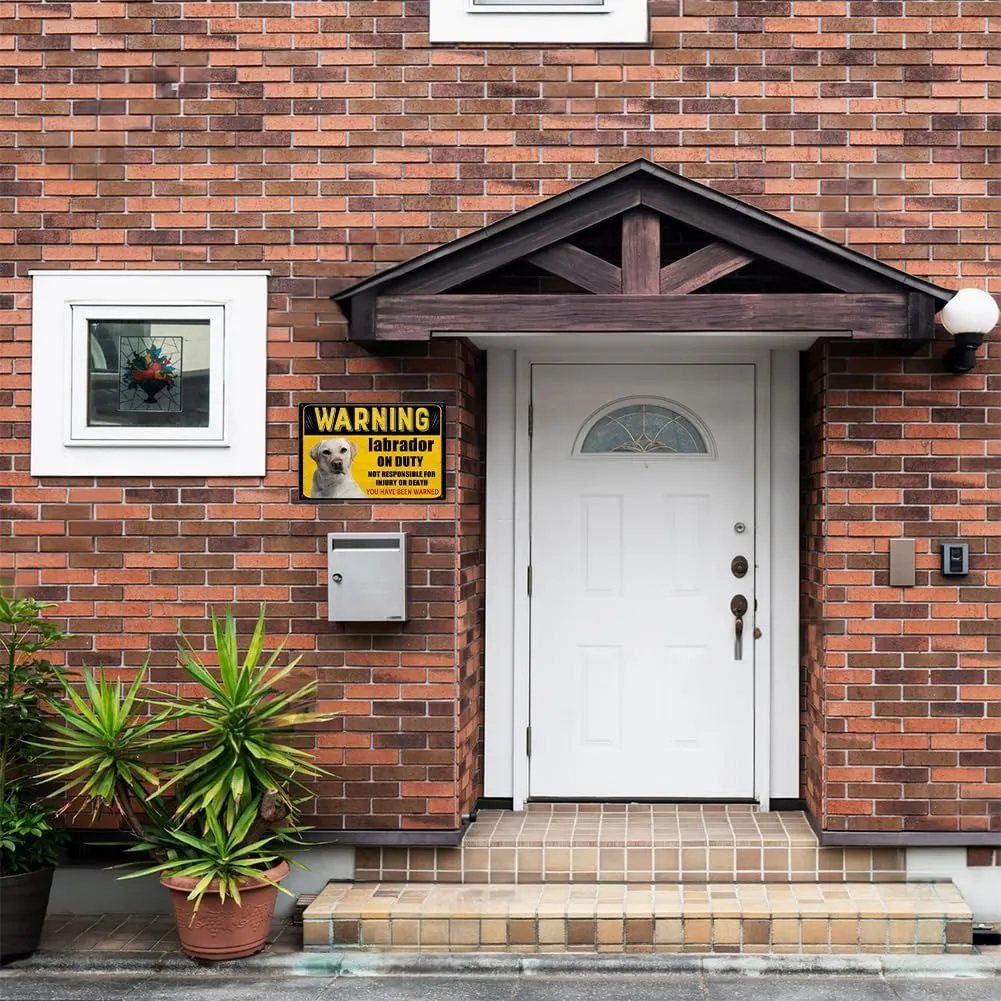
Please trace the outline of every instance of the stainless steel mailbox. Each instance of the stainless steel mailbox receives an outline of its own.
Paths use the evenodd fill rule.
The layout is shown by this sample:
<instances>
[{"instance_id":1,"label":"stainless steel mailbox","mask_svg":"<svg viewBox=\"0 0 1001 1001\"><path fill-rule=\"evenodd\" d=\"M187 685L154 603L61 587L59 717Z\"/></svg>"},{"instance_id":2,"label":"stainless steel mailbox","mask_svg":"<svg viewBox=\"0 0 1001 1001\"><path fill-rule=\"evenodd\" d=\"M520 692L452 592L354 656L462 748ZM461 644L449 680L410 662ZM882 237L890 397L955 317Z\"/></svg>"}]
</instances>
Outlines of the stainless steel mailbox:
<instances>
[{"instance_id":1,"label":"stainless steel mailbox","mask_svg":"<svg viewBox=\"0 0 1001 1001\"><path fill-rule=\"evenodd\" d=\"M328 538L328 620L334 622L402 621L406 619L406 535L402 533L329 533Z\"/></svg>"}]
</instances>

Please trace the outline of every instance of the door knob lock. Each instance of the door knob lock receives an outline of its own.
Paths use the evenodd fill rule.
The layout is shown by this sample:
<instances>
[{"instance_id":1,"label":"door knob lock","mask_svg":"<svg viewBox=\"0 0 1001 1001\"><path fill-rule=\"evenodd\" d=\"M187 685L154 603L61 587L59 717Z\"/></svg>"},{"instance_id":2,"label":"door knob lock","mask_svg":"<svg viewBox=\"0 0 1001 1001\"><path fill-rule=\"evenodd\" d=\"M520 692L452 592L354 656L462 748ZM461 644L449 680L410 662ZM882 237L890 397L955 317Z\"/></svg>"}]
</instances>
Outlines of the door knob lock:
<instances>
[{"instance_id":1,"label":"door knob lock","mask_svg":"<svg viewBox=\"0 0 1001 1001\"><path fill-rule=\"evenodd\" d=\"M747 573L749 569L749 563L745 556L735 556L731 563L731 571L734 577L739 579L744 577Z\"/></svg>"}]
</instances>

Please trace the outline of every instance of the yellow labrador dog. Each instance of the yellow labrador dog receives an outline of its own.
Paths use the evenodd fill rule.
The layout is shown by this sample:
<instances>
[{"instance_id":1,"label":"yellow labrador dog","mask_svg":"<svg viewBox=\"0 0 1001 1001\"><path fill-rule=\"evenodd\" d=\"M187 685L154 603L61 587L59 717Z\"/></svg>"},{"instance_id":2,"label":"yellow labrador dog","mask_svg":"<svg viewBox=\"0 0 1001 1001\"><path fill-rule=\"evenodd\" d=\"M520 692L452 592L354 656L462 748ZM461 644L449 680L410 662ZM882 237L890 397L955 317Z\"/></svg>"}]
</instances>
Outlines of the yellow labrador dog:
<instances>
[{"instance_id":1,"label":"yellow labrador dog","mask_svg":"<svg viewBox=\"0 0 1001 1001\"><path fill-rule=\"evenodd\" d=\"M310 451L310 456L317 465L312 478L311 498L335 499L346 498L363 498L367 495L351 476L350 469L357 451L357 446L346 438L333 438L321 441L314 445Z\"/></svg>"}]
</instances>

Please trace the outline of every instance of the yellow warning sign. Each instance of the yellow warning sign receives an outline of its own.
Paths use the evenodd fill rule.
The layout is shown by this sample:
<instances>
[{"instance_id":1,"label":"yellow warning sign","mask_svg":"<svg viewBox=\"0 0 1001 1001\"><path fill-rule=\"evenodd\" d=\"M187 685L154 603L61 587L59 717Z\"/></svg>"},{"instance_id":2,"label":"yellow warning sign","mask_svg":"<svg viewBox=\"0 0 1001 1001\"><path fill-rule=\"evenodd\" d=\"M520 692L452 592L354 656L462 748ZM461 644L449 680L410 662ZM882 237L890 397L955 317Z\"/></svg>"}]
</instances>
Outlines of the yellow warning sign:
<instances>
[{"instance_id":1,"label":"yellow warning sign","mask_svg":"<svg viewBox=\"0 0 1001 1001\"><path fill-rule=\"evenodd\" d=\"M300 495L307 500L378 499L402 499L425 500L441 498L444 494L444 406L439 404L403 405L342 405L300 404Z\"/></svg>"}]
</instances>

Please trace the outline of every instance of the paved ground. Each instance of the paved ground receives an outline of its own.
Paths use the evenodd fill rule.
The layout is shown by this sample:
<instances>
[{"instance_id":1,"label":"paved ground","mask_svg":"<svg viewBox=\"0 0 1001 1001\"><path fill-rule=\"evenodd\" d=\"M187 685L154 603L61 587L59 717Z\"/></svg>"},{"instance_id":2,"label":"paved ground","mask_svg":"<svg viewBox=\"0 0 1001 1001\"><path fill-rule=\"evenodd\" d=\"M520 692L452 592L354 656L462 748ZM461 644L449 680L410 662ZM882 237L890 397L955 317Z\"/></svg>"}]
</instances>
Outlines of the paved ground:
<instances>
[{"instance_id":1,"label":"paved ground","mask_svg":"<svg viewBox=\"0 0 1001 1001\"><path fill-rule=\"evenodd\" d=\"M173 915L117 915L113 914L73 915L49 914L46 919L39 950L46 953L65 954L94 953L96 958L107 959L116 953L144 953L153 958L182 955ZM290 917L274 919L264 954L275 955L298 953L302 948L302 928Z\"/></svg>"},{"instance_id":2,"label":"paved ground","mask_svg":"<svg viewBox=\"0 0 1001 1001\"><path fill-rule=\"evenodd\" d=\"M25 972L0 974L0 996L6 1001L277 1001L1001 1001L1001 978L892 978L812 975L744 976L662 975L658 976L596 975L582 977L318 978L285 976L256 979L225 976L169 977L141 975L133 977L87 974L43 975Z\"/></svg>"},{"instance_id":3,"label":"paved ground","mask_svg":"<svg viewBox=\"0 0 1001 1001\"><path fill-rule=\"evenodd\" d=\"M1001 1001L1001 948L983 948L979 957L915 957L927 967L909 970L874 957L842 957L817 957L818 968L836 972L803 975L802 967L775 974L736 975L734 966L712 969L693 956L665 957L683 964L670 971L593 972L595 961L614 957L564 957L582 965L576 974L557 962L561 957L527 956L528 966L497 966L485 955L480 968L445 976L447 956L422 957L437 962L422 975L403 975L391 957L301 953L301 928L286 920L274 922L268 947L254 958L223 966L197 966L181 954L172 918L157 916L113 916L69 917L54 915L47 921L41 951L33 958L0 971L0 1001L383 1001ZM740 963L741 956L717 956L714 961ZM751 957L750 974L764 957ZM797 957L775 957L795 962Z\"/></svg>"},{"instance_id":4,"label":"paved ground","mask_svg":"<svg viewBox=\"0 0 1001 1001\"><path fill-rule=\"evenodd\" d=\"M172 915L142 915L100 914L84 916L50 914L46 920L40 947L40 955L69 956L93 955L96 966L114 963L116 956L141 955L149 962L183 958ZM271 927L267 945L259 957L279 958L302 954L302 924L290 916L275 919ZM975 950L977 954L1001 960L1001 946L984 946Z\"/></svg>"}]
</instances>

